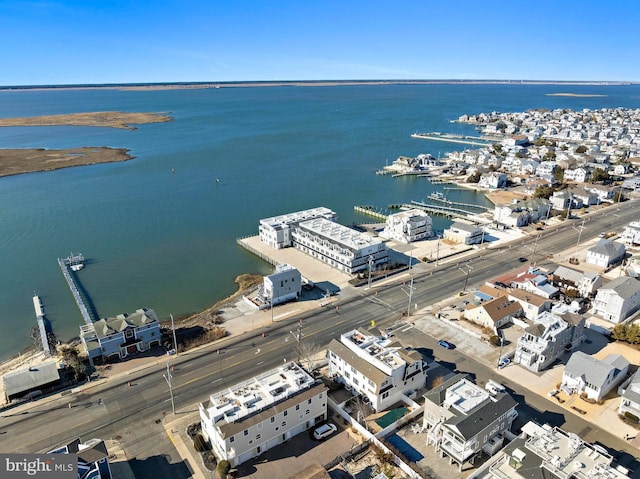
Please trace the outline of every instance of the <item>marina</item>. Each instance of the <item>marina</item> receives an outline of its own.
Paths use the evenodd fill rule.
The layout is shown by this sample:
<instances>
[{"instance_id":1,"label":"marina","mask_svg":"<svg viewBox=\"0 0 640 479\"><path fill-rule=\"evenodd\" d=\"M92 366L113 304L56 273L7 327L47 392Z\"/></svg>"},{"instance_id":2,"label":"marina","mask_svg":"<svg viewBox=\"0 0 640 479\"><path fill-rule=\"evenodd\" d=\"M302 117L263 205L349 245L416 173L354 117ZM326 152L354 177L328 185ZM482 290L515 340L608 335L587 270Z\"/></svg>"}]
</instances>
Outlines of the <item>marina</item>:
<instances>
[{"instance_id":1,"label":"marina","mask_svg":"<svg viewBox=\"0 0 640 479\"><path fill-rule=\"evenodd\" d=\"M410 136L413 138L454 143L465 144L482 147L491 145L494 141L480 137L469 136L465 135L448 134L444 134L437 132L433 132L431 133L415 133Z\"/></svg>"},{"instance_id":2,"label":"marina","mask_svg":"<svg viewBox=\"0 0 640 479\"><path fill-rule=\"evenodd\" d=\"M442 202L442 203L456 207L461 207L474 208L481 209L485 211L492 211L492 209L487 207L475 204L461 202L457 202L449 200L447 200L443 193L435 192L428 195L428 199L433 201Z\"/></svg>"}]
</instances>

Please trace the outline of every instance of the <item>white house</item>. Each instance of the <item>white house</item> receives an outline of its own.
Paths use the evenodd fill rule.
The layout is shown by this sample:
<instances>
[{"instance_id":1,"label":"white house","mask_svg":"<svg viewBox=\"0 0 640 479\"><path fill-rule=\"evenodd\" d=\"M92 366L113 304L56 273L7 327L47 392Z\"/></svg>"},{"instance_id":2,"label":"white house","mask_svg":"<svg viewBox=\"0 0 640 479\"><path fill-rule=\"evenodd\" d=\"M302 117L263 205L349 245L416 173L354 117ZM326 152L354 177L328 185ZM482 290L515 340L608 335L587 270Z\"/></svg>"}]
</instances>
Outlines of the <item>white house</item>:
<instances>
[{"instance_id":1,"label":"white house","mask_svg":"<svg viewBox=\"0 0 640 479\"><path fill-rule=\"evenodd\" d=\"M622 261L625 257L626 251L625 245L605 238L601 238L598 243L587 250L586 262L604 268Z\"/></svg>"},{"instance_id":2,"label":"white house","mask_svg":"<svg viewBox=\"0 0 640 479\"><path fill-rule=\"evenodd\" d=\"M640 369L634 373L632 377L621 386L618 391L621 396L621 400L618 411L620 415L628 417L630 415L636 418L636 421L640 422Z\"/></svg>"},{"instance_id":3,"label":"white house","mask_svg":"<svg viewBox=\"0 0 640 479\"><path fill-rule=\"evenodd\" d=\"M538 372L544 370L563 354L567 351L576 349L582 342L584 338L584 317L570 313L559 315L549 312L544 312L535 319L533 324L525 329L525 333L518 339L516 350L514 354L514 363L519 364L534 372Z\"/></svg>"},{"instance_id":4,"label":"white house","mask_svg":"<svg viewBox=\"0 0 640 479\"><path fill-rule=\"evenodd\" d=\"M564 181L573 181L579 183L585 183L590 176L589 171L585 168L580 167L573 169L565 169L563 177Z\"/></svg>"},{"instance_id":5,"label":"white house","mask_svg":"<svg viewBox=\"0 0 640 479\"><path fill-rule=\"evenodd\" d=\"M600 402L613 389L624 380L629 368L629 362L623 356L616 354L610 354L601 361L581 351L577 351L572 354L564 368L561 385L561 390L568 394L584 394L589 399Z\"/></svg>"},{"instance_id":6,"label":"white house","mask_svg":"<svg viewBox=\"0 0 640 479\"><path fill-rule=\"evenodd\" d=\"M552 274L552 282L557 287L569 290L573 289L578 291L581 297L586 298L595 294L598 289L602 286L602 278L599 274L591 272L583 272L571 269L564 266L559 266Z\"/></svg>"},{"instance_id":7,"label":"white house","mask_svg":"<svg viewBox=\"0 0 640 479\"><path fill-rule=\"evenodd\" d=\"M279 249L292 246L292 233L296 226L301 222L318 218L323 218L334 222L337 218L336 213L329 209L324 207L318 207L312 209L261 219L259 223L259 233L261 241L274 248Z\"/></svg>"},{"instance_id":8,"label":"white house","mask_svg":"<svg viewBox=\"0 0 640 479\"><path fill-rule=\"evenodd\" d=\"M627 245L635 245L640 244L640 222L634 221L628 224L625 228L621 236L623 242Z\"/></svg>"},{"instance_id":9,"label":"white house","mask_svg":"<svg viewBox=\"0 0 640 479\"><path fill-rule=\"evenodd\" d=\"M227 388L210 395L208 401L198 404L203 435L209 442L218 460L228 460L233 468L253 458L326 420L327 416L327 388L294 363L289 363Z\"/></svg>"},{"instance_id":10,"label":"white house","mask_svg":"<svg viewBox=\"0 0 640 479\"><path fill-rule=\"evenodd\" d=\"M263 296L265 301L272 305L280 304L289 301L297 299L302 291L302 284L300 271L288 264L279 264L274 273L263 278Z\"/></svg>"},{"instance_id":11,"label":"white house","mask_svg":"<svg viewBox=\"0 0 640 479\"><path fill-rule=\"evenodd\" d=\"M461 222L454 222L449 228L444 230L444 238L456 243L468 245L477 244L482 242L483 234L483 229L473 224Z\"/></svg>"},{"instance_id":12,"label":"white house","mask_svg":"<svg viewBox=\"0 0 640 479\"><path fill-rule=\"evenodd\" d=\"M409 351L390 339L371 335L365 331L352 330L340 336L340 341L334 340L328 345L329 374L355 392L367 397L375 411L381 411L402 400L405 396L426 386L427 366L420 354L414 350Z\"/></svg>"},{"instance_id":13,"label":"white house","mask_svg":"<svg viewBox=\"0 0 640 479\"><path fill-rule=\"evenodd\" d=\"M294 247L313 257L322 261L339 270L349 274L354 274L368 269L370 260L373 262L372 267L377 268L385 265L388 260L388 251L384 243L378 239L323 218L318 218L299 223L292 233L292 241Z\"/></svg>"},{"instance_id":14,"label":"white house","mask_svg":"<svg viewBox=\"0 0 640 479\"><path fill-rule=\"evenodd\" d=\"M504 173L496 172L489 172L481 175L478 185L479 187L492 189L505 188L507 185L507 177Z\"/></svg>"},{"instance_id":15,"label":"white house","mask_svg":"<svg viewBox=\"0 0 640 479\"><path fill-rule=\"evenodd\" d=\"M615 279L605 285L598 290L593 304L594 314L601 316L604 319L617 324L623 321L640 309L640 282L634 278L621 276Z\"/></svg>"},{"instance_id":16,"label":"white house","mask_svg":"<svg viewBox=\"0 0 640 479\"><path fill-rule=\"evenodd\" d=\"M393 239L405 244L427 238L431 237L433 233L432 228L432 218L425 212L419 209L412 209L392 214L387 216L385 227L380 234L382 238Z\"/></svg>"},{"instance_id":17,"label":"white house","mask_svg":"<svg viewBox=\"0 0 640 479\"><path fill-rule=\"evenodd\" d=\"M553 161L542 161L538 166L535 171L536 176L540 177L544 177L553 176L554 171L557 167L557 163Z\"/></svg>"},{"instance_id":18,"label":"white house","mask_svg":"<svg viewBox=\"0 0 640 479\"><path fill-rule=\"evenodd\" d=\"M475 455L483 451L491 455L502 445L504 436L510 432L511 426L517 415L516 409L517 403L508 393L499 393L494 396L472 382L464 374L457 374L424 395L423 428L427 429L427 444L435 447L436 451L449 457L450 463L456 463L461 471L464 464L472 460Z\"/></svg>"}]
</instances>

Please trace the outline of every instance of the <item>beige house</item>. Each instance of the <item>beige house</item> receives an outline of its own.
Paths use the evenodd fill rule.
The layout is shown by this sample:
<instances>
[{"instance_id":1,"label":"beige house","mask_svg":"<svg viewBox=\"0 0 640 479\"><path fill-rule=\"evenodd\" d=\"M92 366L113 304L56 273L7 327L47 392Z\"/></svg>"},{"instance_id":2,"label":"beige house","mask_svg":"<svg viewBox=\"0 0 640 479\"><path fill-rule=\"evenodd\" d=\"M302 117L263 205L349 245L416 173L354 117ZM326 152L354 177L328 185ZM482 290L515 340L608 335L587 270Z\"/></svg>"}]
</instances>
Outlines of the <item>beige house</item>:
<instances>
[{"instance_id":1,"label":"beige house","mask_svg":"<svg viewBox=\"0 0 640 479\"><path fill-rule=\"evenodd\" d=\"M511 289L508 294L508 298L519 303L526 318L532 320L538 317L538 315L546 311L551 311L552 304L551 300L542 296L520 289Z\"/></svg>"},{"instance_id":2,"label":"beige house","mask_svg":"<svg viewBox=\"0 0 640 479\"><path fill-rule=\"evenodd\" d=\"M513 316L519 316L523 314L522 308L519 302L507 298L503 296L499 296L478 306L467 309L464 314L465 318L483 327L491 330L496 334L500 327L512 321Z\"/></svg>"}]
</instances>

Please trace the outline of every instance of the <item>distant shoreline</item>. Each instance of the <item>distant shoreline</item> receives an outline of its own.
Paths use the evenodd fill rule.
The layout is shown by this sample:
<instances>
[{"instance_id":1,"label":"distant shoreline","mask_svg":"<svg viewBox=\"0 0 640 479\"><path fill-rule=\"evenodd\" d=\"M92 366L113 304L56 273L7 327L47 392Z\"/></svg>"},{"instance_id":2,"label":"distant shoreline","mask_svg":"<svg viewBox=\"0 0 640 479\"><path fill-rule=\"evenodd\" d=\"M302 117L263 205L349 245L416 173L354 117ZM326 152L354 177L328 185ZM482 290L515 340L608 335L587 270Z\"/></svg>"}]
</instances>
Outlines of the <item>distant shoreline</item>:
<instances>
[{"instance_id":1,"label":"distant shoreline","mask_svg":"<svg viewBox=\"0 0 640 479\"><path fill-rule=\"evenodd\" d=\"M249 81L227 82L181 82L90 84L66 85L32 85L0 86L0 91L63 90L94 89L111 89L127 91L156 90L227 88L258 87L278 87L291 86L302 87L335 86L382 85L476 85L482 84L493 85L560 85L583 86L615 86L640 84L640 82L582 81L545 81L523 80L450 80L324 80L312 81L308 80L294 81ZM559 96L574 96L573 94L564 94L549 94Z\"/></svg>"},{"instance_id":2,"label":"distant shoreline","mask_svg":"<svg viewBox=\"0 0 640 479\"><path fill-rule=\"evenodd\" d=\"M592 97L605 97L608 95L600 94L588 94L566 93L549 93L545 95L548 96L569 97L579 97L583 98Z\"/></svg>"}]
</instances>

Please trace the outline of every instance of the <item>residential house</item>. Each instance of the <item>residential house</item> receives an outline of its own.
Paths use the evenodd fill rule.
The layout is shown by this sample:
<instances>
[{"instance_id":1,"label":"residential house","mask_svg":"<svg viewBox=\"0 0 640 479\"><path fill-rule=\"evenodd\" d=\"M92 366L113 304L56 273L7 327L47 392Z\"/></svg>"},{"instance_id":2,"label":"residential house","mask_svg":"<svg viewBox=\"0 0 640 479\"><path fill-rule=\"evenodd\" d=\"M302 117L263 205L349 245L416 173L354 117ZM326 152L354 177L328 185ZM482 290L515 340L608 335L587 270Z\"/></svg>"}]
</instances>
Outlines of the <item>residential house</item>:
<instances>
[{"instance_id":1,"label":"residential house","mask_svg":"<svg viewBox=\"0 0 640 479\"><path fill-rule=\"evenodd\" d=\"M566 352L575 350L582 342L584 338L584 326L585 322L584 317L570 313L559 315L549 312L544 312L534 320L532 325L526 328L524 334L518 339L513 361L532 371L537 372L544 370Z\"/></svg>"},{"instance_id":2,"label":"residential house","mask_svg":"<svg viewBox=\"0 0 640 479\"><path fill-rule=\"evenodd\" d=\"M336 213L325 207L318 207L312 209L261 219L259 223L259 235L262 242L274 248L280 249L293 246L292 233L299 223L318 218L324 218L330 221L336 221L337 217Z\"/></svg>"},{"instance_id":3,"label":"residential house","mask_svg":"<svg viewBox=\"0 0 640 479\"><path fill-rule=\"evenodd\" d=\"M295 363L291 362L229 387L226 387L211 395L207 401L198 405L203 435L209 442L218 460L227 460L233 468L311 428L327 419L327 388Z\"/></svg>"},{"instance_id":4,"label":"residential house","mask_svg":"<svg viewBox=\"0 0 640 479\"><path fill-rule=\"evenodd\" d=\"M554 285L565 290L577 290L581 297L585 298L592 297L602 285L602 278L599 274L592 272L583 272L571 269L564 266L560 266L551 274L551 279Z\"/></svg>"},{"instance_id":5,"label":"residential house","mask_svg":"<svg viewBox=\"0 0 640 479\"><path fill-rule=\"evenodd\" d=\"M601 202L599 195L587 189L579 187L569 188L567 191L572 195L575 202L584 206L588 206L600 204Z\"/></svg>"},{"instance_id":6,"label":"residential house","mask_svg":"<svg viewBox=\"0 0 640 479\"><path fill-rule=\"evenodd\" d=\"M459 374L447 380L424 395L424 405L423 426L427 431L427 444L434 446L436 450L448 456L451 462L458 464L460 472L465 463L473 460L475 456L484 450L490 454L502 444L504 436L509 434L513 422L517 416L516 408L517 402L507 393L499 393L494 396L472 382L464 374Z\"/></svg>"},{"instance_id":7,"label":"residential house","mask_svg":"<svg viewBox=\"0 0 640 479\"><path fill-rule=\"evenodd\" d=\"M352 330L340 336L340 340L332 340L328 347L329 375L345 385L356 393L368 398L374 411L381 411L398 402L403 400L405 396L423 388L426 384L427 366L421 355L415 350L409 351L390 338L382 338L360 330Z\"/></svg>"},{"instance_id":8,"label":"residential house","mask_svg":"<svg viewBox=\"0 0 640 479\"><path fill-rule=\"evenodd\" d=\"M90 324L80 326L81 333L80 338L86 352L90 359L101 357L105 359L123 359L132 354L149 350L155 345L161 345L161 335L159 325L159 320L154 310L143 308L129 314L120 314L115 317L101 319Z\"/></svg>"},{"instance_id":9,"label":"residential house","mask_svg":"<svg viewBox=\"0 0 640 479\"><path fill-rule=\"evenodd\" d=\"M622 188L623 188L635 191L640 188L640 177L632 177L634 178L629 178L624 180L622 184Z\"/></svg>"},{"instance_id":10,"label":"residential house","mask_svg":"<svg viewBox=\"0 0 640 479\"><path fill-rule=\"evenodd\" d=\"M552 306L552 301L548 298L523 290L524 289L511 288L508 292L508 298L519 303L522 309L524 316L528 319L533 320L546 311L550 311Z\"/></svg>"},{"instance_id":11,"label":"residential house","mask_svg":"<svg viewBox=\"0 0 640 479\"><path fill-rule=\"evenodd\" d=\"M590 177L590 173L587 169L582 167L580 167L573 169L565 169L563 179L565 181L572 181L578 183L585 183L588 179Z\"/></svg>"},{"instance_id":12,"label":"residential house","mask_svg":"<svg viewBox=\"0 0 640 479\"><path fill-rule=\"evenodd\" d=\"M505 188L507 185L507 177L504 173L496 172L491 172L482 174L478 183L478 187L492 189Z\"/></svg>"},{"instance_id":13,"label":"residential house","mask_svg":"<svg viewBox=\"0 0 640 479\"><path fill-rule=\"evenodd\" d=\"M73 441L50 451L46 454L72 454L77 455L77 475L78 479L109 479L113 477L111 471L109 460L109 454L104 440L95 438L83 443L79 437Z\"/></svg>"},{"instance_id":14,"label":"residential house","mask_svg":"<svg viewBox=\"0 0 640 479\"><path fill-rule=\"evenodd\" d=\"M636 422L640 422L640 368L619 388L618 392L621 396L621 401L617 413L628 418L635 418Z\"/></svg>"},{"instance_id":15,"label":"residential house","mask_svg":"<svg viewBox=\"0 0 640 479\"><path fill-rule=\"evenodd\" d=\"M614 189L608 186L595 184L584 184L584 189L588 191L597 195L600 201L611 200L614 196Z\"/></svg>"},{"instance_id":16,"label":"residential house","mask_svg":"<svg viewBox=\"0 0 640 479\"><path fill-rule=\"evenodd\" d=\"M604 319L616 324L623 322L633 314L640 309L640 282L634 278L621 276L615 279L600 288L597 293L594 300L593 305L594 314L601 316Z\"/></svg>"},{"instance_id":17,"label":"residential house","mask_svg":"<svg viewBox=\"0 0 640 479\"><path fill-rule=\"evenodd\" d=\"M272 306L287 302L298 298L302 290L302 279L300 271L288 264L281 264L276 266L275 272L269 275L264 277L261 293L264 303Z\"/></svg>"},{"instance_id":18,"label":"residential house","mask_svg":"<svg viewBox=\"0 0 640 479\"><path fill-rule=\"evenodd\" d=\"M541 426L531 421L522 427L523 434L508 444L505 448L494 455L476 471L469 475L467 479L605 479L627 479L628 475L623 468L613 466L613 457L600 447L584 442L577 434L564 431L556 427L553 428L547 424Z\"/></svg>"},{"instance_id":19,"label":"residential house","mask_svg":"<svg viewBox=\"0 0 640 479\"><path fill-rule=\"evenodd\" d=\"M624 259L626 252L626 248L624 244L610 240L605 238L601 238L598 243L587 250L586 262L604 268L608 267L622 261Z\"/></svg>"},{"instance_id":20,"label":"residential house","mask_svg":"<svg viewBox=\"0 0 640 479\"><path fill-rule=\"evenodd\" d=\"M538 166L535 171L536 176L541 177L548 177L553 175L557 167L557 163L553 161L542 161Z\"/></svg>"},{"instance_id":21,"label":"residential house","mask_svg":"<svg viewBox=\"0 0 640 479\"><path fill-rule=\"evenodd\" d=\"M529 267L526 271L516 275L511 279L510 284L511 287L526 291L548 299L556 297L559 295L559 291L549 280L548 276L540 270L534 267Z\"/></svg>"},{"instance_id":22,"label":"residential house","mask_svg":"<svg viewBox=\"0 0 640 479\"><path fill-rule=\"evenodd\" d=\"M482 242L484 234L483 229L473 224L461 222L454 222L449 228L444 230L444 238L456 243L467 245L478 244Z\"/></svg>"},{"instance_id":23,"label":"residential house","mask_svg":"<svg viewBox=\"0 0 640 479\"><path fill-rule=\"evenodd\" d=\"M516 228L540 221L544 218L548 218L551 210L551 203L547 200L540 198L523 201L517 201L513 203L499 204L495 205L493 218L495 222L512 228Z\"/></svg>"},{"instance_id":24,"label":"residential house","mask_svg":"<svg viewBox=\"0 0 640 479\"><path fill-rule=\"evenodd\" d=\"M494 334L498 334L498 329L504 325L511 322L514 316L521 316L523 313L520 303L503 296L500 296L480 304L476 306L471 304L467 305L464 315L466 319L492 331Z\"/></svg>"},{"instance_id":25,"label":"residential house","mask_svg":"<svg viewBox=\"0 0 640 479\"><path fill-rule=\"evenodd\" d=\"M388 251L385 244L381 240L323 218L316 219L300 222L291 234L293 246L303 252L335 268L348 274L353 274L373 268L377 269L386 265L388 258Z\"/></svg>"},{"instance_id":26,"label":"residential house","mask_svg":"<svg viewBox=\"0 0 640 479\"><path fill-rule=\"evenodd\" d=\"M405 244L431 237L433 235L432 226L432 218L425 212L419 209L412 209L389 215L388 214L384 230L379 234L382 238L393 239Z\"/></svg>"},{"instance_id":27,"label":"residential house","mask_svg":"<svg viewBox=\"0 0 640 479\"><path fill-rule=\"evenodd\" d=\"M568 394L578 394L594 401L603 400L608 393L624 380L629 368L629 361L619 354L610 354L601 361L581 351L577 351L572 354L564 368L561 385L561 390Z\"/></svg>"},{"instance_id":28,"label":"residential house","mask_svg":"<svg viewBox=\"0 0 640 479\"><path fill-rule=\"evenodd\" d=\"M575 209L583 206L581 199L575 197L567 190L562 190L558 191L555 191L550 199L554 209L559 210L565 210L569 208Z\"/></svg>"},{"instance_id":29,"label":"residential house","mask_svg":"<svg viewBox=\"0 0 640 479\"><path fill-rule=\"evenodd\" d=\"M630 246L640 244L640 221L633 221L628 224L625 228L621 236L621 238L625 244Z\"/></svg>"}]
</instances>

